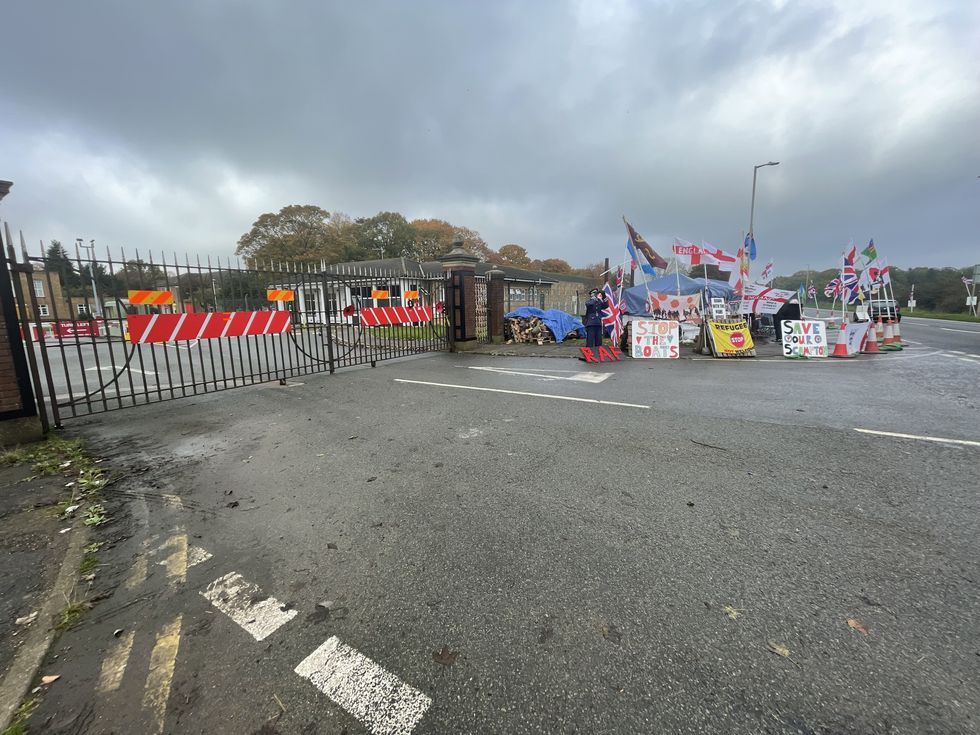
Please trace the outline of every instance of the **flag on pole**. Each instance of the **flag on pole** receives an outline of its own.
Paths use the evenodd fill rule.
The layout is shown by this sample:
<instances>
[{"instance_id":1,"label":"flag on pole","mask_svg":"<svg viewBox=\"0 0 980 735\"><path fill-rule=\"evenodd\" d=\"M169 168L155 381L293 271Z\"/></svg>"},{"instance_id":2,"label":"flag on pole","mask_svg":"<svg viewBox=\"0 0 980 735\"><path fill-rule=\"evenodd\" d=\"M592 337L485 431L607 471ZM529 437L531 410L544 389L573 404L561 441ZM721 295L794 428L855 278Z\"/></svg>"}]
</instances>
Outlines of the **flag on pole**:
<instances>
[{"instance_id":1,"label":"flag on pole","mask_svg":"<svg viewBox=\"0 0 980 735\"><path fill-rule=\"evenodd\" d=\"M746 235L744 243L744 248L748 256L749 260L755 260L757 256L757 251L753 232Z\"/></svg>"},{"instance_id":2,"label":"flag on pole","mask_svg":"<svg viewBox=\"0 0 980 735\"><path fill-rule=\"evenodd\" d=\"M805 300L806 296L806 288L805 283L801 282L799 285L797 292L801 301Z\"/></svg>"},{"instance_id":3,"label":"flag on pole","mask_svg":"<svg viewBox=\"0 0 980 735\"><path fill-rule=\"evenodd\" d=\"M749 259L744 247L738 250L737 255L739 266L737 271L733 270L730 274L729 283L734 289L737 294L742 294L749 280Z\"/></svg>"},{"instance_id":4,"label":"flag on pole","mask_svg":"<svg viewBox=\"0 0 980 735\"><path fill-rule=\"evenodd\" d=\"M609 284L606 283L603 290L609 305L602 313L602 323L604 327L611 327L612 331L611 335L613 345L619 346L623 326L622 321L622 316L624 312L624 306L621 300L617 299Z\"/></svg>"},{"instance_id":5,"label":"flag on pole","mask_svg":"<svg viewBox=\"0 0 980 735\"><path fill-rule=\"evenodd\" d=\"M616 287L617 293L621 292L623 285L625 272L624 268L621 264L617 269L616 274Z\"/></svg>"},{"instance_id":6,"label":"flag on pole","mask_svg":"<svg viewBox=\"0 0 980 735\"><path fill-rule=\"evenodd\" d=\"M841 282L840 278L834 278L828 283L826 285L824 289L825 296L829 298L840 296L841 290Z\"/></svg>"},{"instance_id":7,"label":"flag on pole","mask_svg":"<svg viewBox=\"0 0 980 735\"><path fill-rule=\"evenodd\" d=\"M672 251L678 260L685 263L690 266L694 266L701 265L701 250L697 245L682 239L675 237L672 246Z\"/></svg>"},{"instance_id":8,"label":"flag on pole","mask_svg":"<svg viewBox=\"0 0 980 735\"><path fill-rule=\"evenodd\" d=\"M772 275L774 267L774 261L769 261L763 268L761 273L757 282L761 284L767 283L772 279Z\"/></svg>"},{"instance_id":9,"label":"flag on pole","mask_svg":"<svg viewBox=\"0 0 980 735\"><path fill-rule=\"evenodd\" d=\"M868 246L860 252L866 259L869 262L877 260L878 257L873 239L871 239Z\"/></svg>"},{"instance_id":10,"label":"flag on pole","mask_svg":"<svg viewBox=\"0 0 980 735\"><path fill-rule=\"evenodd\" d=\"M885 285L891 285L890 273L890 269L887 263L887 259L882 261L882 266L879 272L879 278L881 283Z\"/></svg>"},{"instance_id":11,"label":"flag on pole","mask_svg":"<svg viewBox=\"0 0 980 735\"><path fill-rule=\"evenodd\" d=\"M643 272L652 277L656 276L655 268L667 269L668 265L667 261L657 254L647 242L633 227L624 217L624 222L628 231L629 240L627 246L630 252L630 255L634 262L640 262ZM637 256L637 252L642 253L647 263L643 263Z\"/></svg>"},{"instance_id":12,"label":"flag on pole","mask_svg":"<svg viewBox=\"0 0 980 735\"><path fill-rule=\"evenodd\" d=\"M969 278L965 275L961 277L961 279L964 285L968 287L968 286L973 285L974 281L974 279L973 278Z\"/></svg>"},{"instance_id":13,"label":"flag on pole","mask_svg":"<svg viewBox=\"0 0 980 735\"><path fill-rule=\"evenodd\" d=\"M738 263L737 257L721 249L712 246L706 243L702 243L700 258L702 264L713 264L718 266L721 271L729 272L736 268Z\"/></svg>"},{"instance_id":14,"label":"flag on pole","mask_svg":"<svg viewBox=\"0 0 980 735\"><path fill-rule=\"evenodd\" d=\"M807 293L807 298L816 300L817 291L812 283L808 286Z\"/></svg>"},{"instance_id":15,"label":"flag on pole","mask_svg":"<svg viewBox=\"0 0 980 735\"><path fill-rule=\"evenodd\" d=\"M856 249L852 246L850 251L844 255L841 276L841 297L843 302L848 304L856 301L860 291L857 274L854 265L854 259L856 256Z\"/></svg>"}]
</instances>

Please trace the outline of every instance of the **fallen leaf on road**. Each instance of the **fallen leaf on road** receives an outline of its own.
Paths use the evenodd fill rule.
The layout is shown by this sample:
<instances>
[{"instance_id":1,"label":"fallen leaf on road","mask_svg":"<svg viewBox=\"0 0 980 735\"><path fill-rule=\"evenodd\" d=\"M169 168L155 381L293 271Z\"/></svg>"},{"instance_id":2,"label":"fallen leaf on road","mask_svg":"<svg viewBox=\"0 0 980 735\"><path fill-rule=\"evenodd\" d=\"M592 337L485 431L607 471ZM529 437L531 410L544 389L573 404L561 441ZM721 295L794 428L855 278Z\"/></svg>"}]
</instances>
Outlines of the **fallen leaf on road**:
<instances>
[{"instance_id":1,"label":"fallen leaf on road","mask_svg":"<svg viewBox=\"0 0 980 735\"><path fill-rule=\"evenodd\" d=\"M35 611L26 616L15 618L15 625L21 626L31 624L36 619L38 615L38 611Z\"/></svg>"},{"instance_id":2,"label":"fallen leaf on road","mask_svg":"<svg viewBox=\"0 0 980 735\"><path fill-rule=\"evenodd\" d=\"M848 626L852 629L857 631L867 636L869 632L856 618L850 618L846 621Z\"/></svg>"},{"instance_id":3,"label":"fallen leaf on road","mask_svg":"<svg viewBox=\"0 0 980 735\"><path fill-rule=\"evenodd\" d=\"M370 482L374 482L377 478L376 476L373 476L366 479L369 484Z\"/></svg>"},{"instance_id":4,"label":"fallen leaf on road","mask_svg":"<svg viewBox=\"0 0 980 735\"><path fill-rule=\"evenodd\" d=\"M239 501L234 501L230 502L225 506L228 508L235 508L239 507Z\"/></svg>"},{"instance_id":5,"label":"fallen leaf on road","mask_svg":"<svg viewBox=\"0 0 980 735\"><path fill-rule=\"evenodd\" d=\"M788 658L790 655L789 649L783 644L769 641L767 645L769 651L782 657Z\"/></svg>"},{"instance_id":6,"label":"fallen leaf on road","mask_svg":"<svg viewBox=\"0 0 980 735\"><path fill-rule=\"evenodd\" d=\"M622 633L617 629L615 625L600 624L598 628L604 639L613 643L619 644L622 638Z\"/></svg>"},{"instance_id":7,"label":"fallen leaf on road","mask_svg":"<svg viewBox=\"0 0 980 735\"><path fill-rule=\"evenodd\" d=\"M735 620L741 615L743 611L735 608L730 605L726 605L723 607L723 611L730 619Z\"/></svg>"},{"instance_id":8,"label":"fallen leaf on road","mask_svg":"<svg viewBox=\"0 0 980 735\"><path fill-rule=\"evenodd\" d=\"M353 440L358 438L357 434L352 436L350 436L346 439L350 440Z\"/></svg>"},{"instance_id":9,"label":"fallen leaf on road","mask_svg":"<svg viewBox=\"0 0 980 735\"><path fill-rule=\"evenodd\" d=\"M336 544L332 542L331 542L327 544L327 549L333 550L337 550L338 548Z\"/></svg>"},{"instance_id":10,"label":"fallen leaf on road","mask_svg":"<svg viewBox=\"0 0 980 735\"><path fill-rule=\"evenodd\" d=\"M446 645L444 645L441 651L433 652L432 656L435 663L448 667L454 664L458 656L458 652L450 651L450 648Z\"/></svg>"},{"instance_id":11,"label":"fallen leaf on road","mask_svg":"<svg viewBox=\"0 0 980 735\"><path fill-rule=\"evenodd\" d=\"M49 675L41 677L41 684L45 685L52 684L62 677L59 675Z\"/></svg>"}]
</instances>

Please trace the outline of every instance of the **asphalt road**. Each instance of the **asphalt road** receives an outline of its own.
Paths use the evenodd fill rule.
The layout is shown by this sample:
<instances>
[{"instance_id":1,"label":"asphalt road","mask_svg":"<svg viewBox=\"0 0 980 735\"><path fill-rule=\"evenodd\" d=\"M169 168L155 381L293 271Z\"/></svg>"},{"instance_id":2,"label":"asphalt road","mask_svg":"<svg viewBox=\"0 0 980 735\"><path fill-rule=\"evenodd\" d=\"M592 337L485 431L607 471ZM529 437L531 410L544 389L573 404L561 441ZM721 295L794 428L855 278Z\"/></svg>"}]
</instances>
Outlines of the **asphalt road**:
<instances>
[{"instance_id":1,"label":"asphalt road","mask_svg":"<svg viewBox=\"0 0 980 735\"><path fill-rule=\"evenodd\" d=\"M980 728L980 654L977 468L979 352L970 333L944 332L902 320L909 347L901 353L847 360L635 361L596 366L565 360L438 355L148 406L74 422L122 478L113 487L104 565L90 594L109 594L52 653L64 686L53 684L34 718L46 732L291 733L639 733L972 733Z\"/></svg>"}]
</instances>

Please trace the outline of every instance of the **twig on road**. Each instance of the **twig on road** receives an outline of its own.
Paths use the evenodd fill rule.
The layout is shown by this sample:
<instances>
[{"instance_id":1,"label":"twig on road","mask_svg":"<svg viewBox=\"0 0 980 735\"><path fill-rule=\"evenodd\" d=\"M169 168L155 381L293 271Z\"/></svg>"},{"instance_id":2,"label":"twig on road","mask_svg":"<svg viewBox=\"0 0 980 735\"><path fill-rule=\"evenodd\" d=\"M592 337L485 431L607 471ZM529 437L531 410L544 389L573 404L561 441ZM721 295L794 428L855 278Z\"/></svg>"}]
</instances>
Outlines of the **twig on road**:
<instances>
[{"instance_id":1,"label":"twig on road","mask_svg":"<svg viewBox=\"0 0 980 735\"><path fill-rule=\"evenodd\" d=\"M726 448L720 447L715 445L709 444L692 439L690 441L698 445L722 451L730 451Z\"/></svg>"}]
</instances>

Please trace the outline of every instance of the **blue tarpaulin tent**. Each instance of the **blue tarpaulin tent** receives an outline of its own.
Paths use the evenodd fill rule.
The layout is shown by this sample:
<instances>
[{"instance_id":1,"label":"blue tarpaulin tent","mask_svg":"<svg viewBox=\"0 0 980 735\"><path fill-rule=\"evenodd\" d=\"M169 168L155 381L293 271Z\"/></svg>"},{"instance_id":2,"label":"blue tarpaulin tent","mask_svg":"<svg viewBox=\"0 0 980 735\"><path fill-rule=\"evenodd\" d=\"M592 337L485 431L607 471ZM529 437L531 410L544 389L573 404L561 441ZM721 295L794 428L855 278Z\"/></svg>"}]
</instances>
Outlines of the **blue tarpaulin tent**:
<instances>
[{"instance_id":1,"label":"blue tarpaulin tent","mask_svg":"<svg viewBox=\"0 0 980 735\"><path fill-rule=\"evenodd\" d=\"M675 294L687 295L703 292L707 286L707 298L723 298L726 302L735 299L734 290L727 282L701 278L693 278L683 275L670 274L662 276L637 286L624 290L623 294L627 311L631 315L641 316L646 314L647 296L648 292Z\"/></svg>"},{"instance_id":2,"label":"blue tarpaulin tent","mask_svg":"<svg viewBox=\"0 0 980 735\"><path fill-rule=\"evenodd\" d=\"M538 317L548 327L555 336L556 342L561 343L570 333L575 333L584 338L586 333L581 319L557 309L545 310L533 307L521 307L505 314L506 318L519 317L523 318Z\"/></svg>"}]
</instances>

